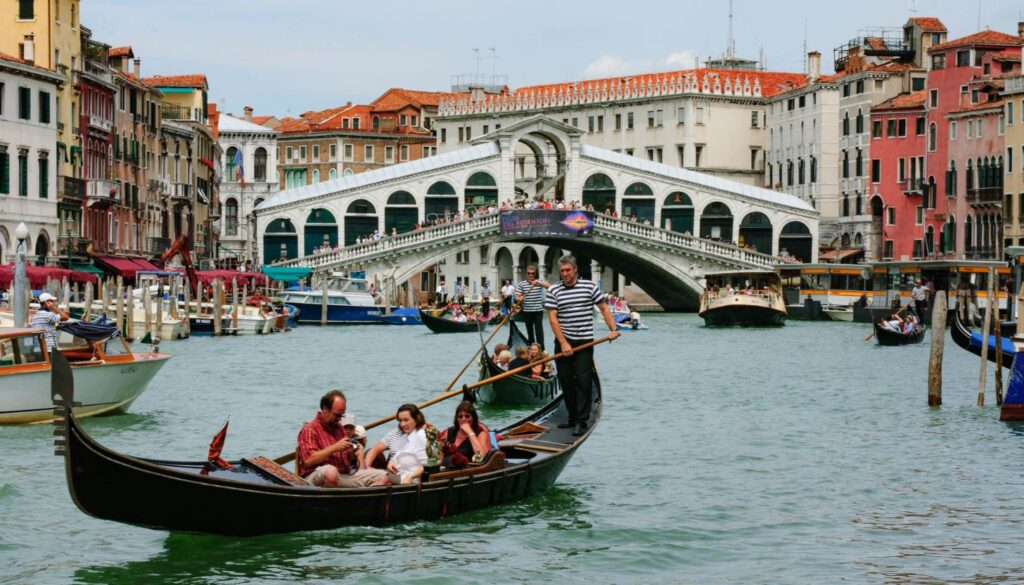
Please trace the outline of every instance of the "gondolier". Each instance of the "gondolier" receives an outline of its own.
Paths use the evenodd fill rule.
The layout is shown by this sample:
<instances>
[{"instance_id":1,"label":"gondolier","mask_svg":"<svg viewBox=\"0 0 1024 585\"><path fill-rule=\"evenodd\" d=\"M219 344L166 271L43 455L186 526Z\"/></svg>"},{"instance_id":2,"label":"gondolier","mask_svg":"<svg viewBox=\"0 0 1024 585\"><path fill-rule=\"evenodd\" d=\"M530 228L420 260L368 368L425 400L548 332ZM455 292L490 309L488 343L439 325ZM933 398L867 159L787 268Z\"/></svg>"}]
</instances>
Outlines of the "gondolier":
<instances>
[{"instance_id":1,"label":"gondolier","mask_svg":"<svg viewBox=\"0 0 1024 585\"><path fill-rule=\"evenodd\" d=\"M593 281L578 278L576 259L569 254L559 260L560 282L550 287L544 307L548 311L551 327L560 351L569 355L556 360L558 377L568 412L568 422L558 424L562 428L573 428L573 436L581 436L587 431L592 404L594 371L592 347L576 352L572 349L593 340L593 306L597 305L610 332L609 339L614 340L620 336L613 316L606 302L606 298Z\"/></svg>"},{"instance_id":2,"label":"gondolier","mask_svg":"<svg viewBox=\"0 0 1024 585\"><path fill-rule=\"evenodd\" d=\"M526 279L520 282L516 288L516 302L521 304L521 320L525 325L528 343L539 343L544 348L543 316L544 306L544 296L543 291L548 288L551 284L537 278L538 271L536 266L529 266L526 271Z\"/></svg>"},{"instance_id":3,"label":"gondolier","mask_svg":"<svg viewBox=\"0 0 1024 585\"><path fill-rule=\"evenodd\" d=\"M32 317L30 321L30 327L42 329L45 333L44 336L49 350L52 351L58 347L56 325L61 322L69 320L69 313L60 309L56 303L56 297L45 292L39 295L40 308Z\"/></svg>"}]
</instances>

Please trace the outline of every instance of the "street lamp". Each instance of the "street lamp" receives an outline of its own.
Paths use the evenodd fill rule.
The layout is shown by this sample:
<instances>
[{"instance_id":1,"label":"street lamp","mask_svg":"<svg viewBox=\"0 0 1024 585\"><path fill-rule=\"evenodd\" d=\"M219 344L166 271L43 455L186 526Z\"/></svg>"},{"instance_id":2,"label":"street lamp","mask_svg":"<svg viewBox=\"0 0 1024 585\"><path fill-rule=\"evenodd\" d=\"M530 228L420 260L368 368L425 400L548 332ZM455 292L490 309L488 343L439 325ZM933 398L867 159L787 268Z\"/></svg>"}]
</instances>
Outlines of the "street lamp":
<instances>
[{"instance_id":1,"label":"street lamp","mask_svg":"<svg viewBox=\"0 0 1024 585\"><path fill-rule=\"evenodd\" d=\"M26 277L26 241L29 235L28 229L24 222L20 222L15 231L15 237L17 241L15 262L14 289L14 327L25 327L27 322L26 289L27 282Z\"/></svg>"}]
</instances>

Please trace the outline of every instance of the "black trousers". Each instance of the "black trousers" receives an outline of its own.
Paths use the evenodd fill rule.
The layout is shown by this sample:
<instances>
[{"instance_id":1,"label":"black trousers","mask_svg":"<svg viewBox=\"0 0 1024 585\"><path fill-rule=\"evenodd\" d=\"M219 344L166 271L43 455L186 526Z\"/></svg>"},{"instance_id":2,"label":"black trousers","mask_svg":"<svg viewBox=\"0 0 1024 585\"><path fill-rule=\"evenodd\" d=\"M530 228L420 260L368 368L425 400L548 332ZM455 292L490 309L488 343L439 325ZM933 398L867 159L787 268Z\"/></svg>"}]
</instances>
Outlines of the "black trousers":
<instances>
[{"instance_id":1,"label":"black trousers","mask_svg":"<svg viewBox=\"0 0 1024 585\"><path fill-rule=\"evenodd\" d=\"M521 321L525 326L527 338L529 343L538 343L544 350L544 340L543 319L544 315L543 311L524 311L520 313L521 317Z\"/></svg>"},{"instance_id":2,"label":"black trousers","mask_svg":"<svg viewBox=\"0 0 1024 585\"><path fill-rule=\"evenodd\" d=\"M593 347L574 352L571 356L556 359L557 375L569 415L569 422L574 424L588 422L592 406L594 370L593 357ZM566 339L573 348L587 343L592 340L578 340Z\"/></svg>"}]
</instances>

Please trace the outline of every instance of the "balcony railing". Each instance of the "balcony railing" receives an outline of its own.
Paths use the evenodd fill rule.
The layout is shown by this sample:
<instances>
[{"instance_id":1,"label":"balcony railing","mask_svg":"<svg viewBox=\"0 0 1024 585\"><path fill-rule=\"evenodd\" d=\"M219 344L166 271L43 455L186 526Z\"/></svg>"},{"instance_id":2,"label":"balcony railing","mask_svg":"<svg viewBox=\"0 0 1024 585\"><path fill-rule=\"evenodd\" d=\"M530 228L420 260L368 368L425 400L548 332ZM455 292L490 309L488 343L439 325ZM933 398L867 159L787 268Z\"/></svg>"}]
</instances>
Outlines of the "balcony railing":
<instances>
[{"instance_id":1,"label":"balcony railing","mask_svg":"<svg viewBox=\"0 0 1024 585\"><path fill-rule=\"evenodd\" d=\"M86 194L89 199L94 201L114 203L118 201L118 191L116 183L112 181L104 179L88 179L86 182Z\"/></svg>"},{"instance_id":2,"label":"balcony railing","mask_svg":"<svg viewBox=\"0 0 1024 585\"><path fill-rule=\"evenodd\" d=\"M183 106L161 105L161 117L165 120L188 120L200 122L204 122L204 117L199 109Z\"/></svg>"},{"instance_id":3,"label":"balcony railing","mask_svg":"<svg viewBox=\"0 0 1024 585\"><path fill-rule=\"evenodd\" d=\"M914 195L919 195L923 193L925 184L923 179L919 178L913 178L909 179L906 179L898 183L904 194L909 196Z\"/></svg>"},{"instance_id":4,"label":"balcony railing","mask_svg":"<svg viewBox=\"0 0 1024 585\"><path fill-rule=\"evenodd\" d=\"M1003 186L991 186L987 187L971 188L967 189L968 200L970 204L978 204L1001 203L1003 195Z\"/></svg>"},{"instance_id":5,"label":"balcony railing","mask_svg":"<svg viewBox=\"0 0 1024 585\"><path fill-rule=\"evenodd\" d=\"M113 127L112 122L99 116L87 116L88 125L93 128L110 133Z\"/></svg>"},{"instance_id":6,"label":"balcony railing","mask_svg":"<svg viewBox=\"0 0 1024 585\"><path fill-rule=\"evenodd\" d=\"M78 178L63 176L57 183L59 200L72 200L81 201L85 196L85 185L83 180Z\"/></svg>"},{"instance_id":7,"label":"balcony railing","mask_svg":"<svg viewBox=\"0 0 1024 585\"><path fill-rule=\"evenodd\" d=\"M187 202L191 202L192 197L191 184L187 183L172 183L171 186L170 196L172 200Z\"/></svg>"},{"instance_id":8,"label":"balcony railing","mask_svg":"<svg viewBox=\"0 0 1024 585\"><path fill-rule=\"evenodd\" d=\"M163 254L170 246L172 241L168 238L156 237L146 237L146 251L152 255Z\"/></svg>"}]
</instances>

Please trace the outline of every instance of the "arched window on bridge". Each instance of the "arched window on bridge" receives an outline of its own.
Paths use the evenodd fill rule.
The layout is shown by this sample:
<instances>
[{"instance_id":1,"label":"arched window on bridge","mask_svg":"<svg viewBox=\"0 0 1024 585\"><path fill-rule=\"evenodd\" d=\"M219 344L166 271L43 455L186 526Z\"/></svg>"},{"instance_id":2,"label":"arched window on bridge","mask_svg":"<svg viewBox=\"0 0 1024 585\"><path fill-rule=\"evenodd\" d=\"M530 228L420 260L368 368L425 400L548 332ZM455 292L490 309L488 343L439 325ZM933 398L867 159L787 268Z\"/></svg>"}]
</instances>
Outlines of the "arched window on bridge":
<instances>
[{"instance_id":1,"label":"arched window on bridge","mask_svg":"<svg viewBox=\"0 0 1024 585\"><path fill-rule=\"evenodd\" d=\"M425 199L425 221L432 222L444 217L456 214L459 210L458 199L455 189L447 182L443 181L439 181L434 183L428 188Z\"/></svg>"},{"instance_id":2,"label":"arched window on bridge","mask_svg":"<svg viewBox=\"0 0 1024 585\"><path fill-rule=\"evenodd\" d=\"M338 227L336 218L328 209L317 208L310 211L306 219L306 224L304 228L304 255L311 255L316 248L327 245L334 249L338 242Z\"/></svg>"},{"instance_id":3,"label":"arched window on bridge","mask_svg":"<svg viewBox=\"0 0 1024 585\"><path fill-rule=\"evenodd\" d=\"M812 258L812 244L813 240L811 232L807 226L801 222L795 221L791 221L783 226L780 234L779 243L779 254L785 252L803 262L810 262Z\"/></svg>"},{"instance_id":4,"label":"arched window on bridge","mask_svg":"<svg viewBox=\"0 0 1024 585\"><path fill-rule=\"evenodd\" d=\"M398 233L403 233L412 230L418 221L418 210L416 201L413 195L406 191L396 191L389 196L385 210L385 233L390 234L394 229Z\"/></svg>"},{"instance_id":5,"label":"arched window on bridge","mask_svg":"<svg viewBox=\"0 0 1024 585\"><path fill-rule=\"evenodd\" d=\"M271 221L268 225L263 236L264 258L264 264L270 264L279 260L292 259L296 258L298 254L298 235L292 222L284 217Z\"/></svg>"},{"instance_id":6,"label":"arched window on bridge","mask_svg":"<svg viewBox=\"0 0 1024 585\"><path fill-rule=\"evenodd\" d=\"M733 215L729 207L723 203L719 202L711 202L703 210L700 219L700 237L703 238L720 240L726 242L733 242Z\"/></svg>"},{"instance_id":7,"label":"arched window on bridge","mask_svg":"<svg viewBox=\"0 0 1024 585\"><path fill-rule=\"evenodd\" d=\"M592 205L594 210L602 213L616 209L615 198L616 200L615 186L612 180L606 175L602 173L597 173L587 178L582 189L582 204L585 206Z\"/></svg>"},{"instance_id":8,"label":"arched window on bridge","mask_svg":"<svg viewBox=\"0 0 1024 585\"><path fill-rule=\"evenodd\" d=\"M638 222L642 223L646 220L653 226L655 222L654 211L655 204L653 190L646 184L639 181L628 186L623 195L621 217L625 219L635 216Z\"/></svg>"},{"instance_id":9,"label":"arched window on bridge","mask_svg":"<svg viewBox=\"0 0 1024 585\"><path fill-rule=\"evenodd\" d=\"M230 236L238 236L238 204L236 198L228 198L225 202L225 235Z\"/></svg>"},{"instance_id":10,"label":"arched window on bridge","mask_svg":"<svg viewBox=\"0 0 1024 585\"><path fill-rule=\"evenodd\" d=\"M694 224L694 209L692 201L688 194L679 191L668 194L663 203L661 217L661 228L668 229L676 232L683 233L688 232L692 235Z\"/></svg>"},{"instance_id":11,"label":"arched window on bridge","mask_svg":"<svg viewBox=\"0 0 1024 585\"><path fill-rule=\"evenodd\" d=\"M372 203L364 199L358 199L349 204L344 222L344 240L346 246L353 245L357 238L367 239L378 229L378 219L375 208Z\"/></svg>"},{"instance_id":12,"label":"arched window on bridge","mask_svg":"<svg viewBox=\"0 0 1024 585\"><path fill-rule=\"evenodd\" d=\"M751 246L759 252L770 254L772 253L772 246L773 234L772 225L768 217L764 214L760 212L751 212L744 217L740 225L739 234L739 244L742 246Z\"/></svg>"},{"instance_id":13,"label":"arched window on bridge","mask_svg":"<svg viewBox=\"0 0 1024 585\"><path fill-rule=\"evenodd\" d=\"M488 173L480 171L475 173L469 177L464 193L464 201L467 212L472 208L495 205L496 207L498 200L498 190L494 178Z\"/></svg>"}]
</instances>

